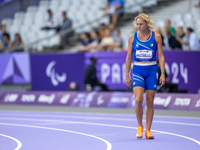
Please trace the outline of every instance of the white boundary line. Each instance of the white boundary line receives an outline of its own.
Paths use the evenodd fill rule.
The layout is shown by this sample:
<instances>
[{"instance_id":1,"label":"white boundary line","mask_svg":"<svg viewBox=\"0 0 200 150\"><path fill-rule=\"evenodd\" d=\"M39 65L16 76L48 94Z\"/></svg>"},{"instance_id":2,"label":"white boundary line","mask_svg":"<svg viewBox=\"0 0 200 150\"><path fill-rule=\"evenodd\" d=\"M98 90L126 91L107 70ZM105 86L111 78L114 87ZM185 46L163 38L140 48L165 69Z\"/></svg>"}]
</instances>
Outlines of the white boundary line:
<instances>
[{"instance_id":1,"label":"white boundary line","mask_svg":"<svg viewBox=\"0 0 200 150\"><path fill-rule=\"evenodd\" d=\"M104 126L113 127L121 128L134 129L138 129L135 127L126 126L118 125L106 124L96 123L84 122L70 121L54 120L42 120L46 122L46 121L50 121L54 122L54 121L58 122L62 122L62 123L66 122L67 123L82 124L89 125ZM152 131L165 134L171 135L184 138L192 141L198 144L199 145L200 145L200 141L198 141L192 138L182 135L168 132L156 130L150 130ZM40 119L29 119L21 118L22 120L35 121L43 121ZM11 118L9 119L15 120L19 120L19 118ZM7 125L7 123L0 123L0 125ZM21 126L25 126L25 127L29 125L19 125ZM38 127L39 128L47 128L45 127ZM49 128L52 129L57 129L55 128ZM31 126L33 127L37 127L37 126ZM10 124L8 125L12 125L14 124ZM63 129L59 129L57 130L61 130ZM16 125L18 125L17 123Z\"/></svg>"},{"instance_id":2,"label":"white boundary line","mask_svg":"<svg viewBox=\"0 0 200 150\"><path fill-rule=\"evenodd\" d=\"M109 120L124 121L128 121L132 122L133 121L138 121L135 119L129 119L117 118L113 118L105 117L107 118L99 117L90 117L74 116L57 116L51 115L51 117L62 118L60 117L69 118L79 118L83 119L96 120ZM199 126L200 128L200 124L195 124L187 123L177 122L163 121L159 121L153 120L153 123L160 123L169 124L184 125L195 126ZM0 117L0 119L8 119L9 121L10 117ZM18 120L23 120L24 118L16 118ZM41 117L41 115L32 115L36 117L40 116ZM50 116L44 115L42 117L48 117ZM27 116L33 116L31 115L24 115ZM31 120L31 118L30 121L35 120L33 119ZM146 122L146 120L142 120L145 122ZM43 120L47 120L49 119L45 119ZM30 118L25 118L26 119L28 119ZM38 119L36 119L36 120L40 120ZM14 117L13 119L15 119ZM50 119L49 121L51 121ZM53 121L55 121L54 119Z\"/></svg>"},{"instance_id":3,"label":"white boundary line","mask_svg":"<svg viewBox=\"0 0 200 150\"><path fill-rule=\"evenodd\" d=\"M17 141L17 147L13 150L18 150L22 147L22 143L17 139L13 137L3 134L0 134L0 136L3 136L11 139L15 141L16 143Z\"/></svg>"},{"instance_id":4,"label":"white boundary line","mask_svg":"<svg viewBox=\"0 0 200 150\"><path fill-rule=\"evenodd\" d=\"M23 127L36 128L43 129L52 130L66 132L77 134L78 134L90 137L103 141L105 144L106 142L107 147L106 150L111 150L112 148L112 147L111 143L104 139L96 136L84 133L74 131L61 129L55 128L46 127L40 126L27 125L21 124L16 124L4 123L0 123L0 125L13 126ZM14 149L17 150L19 149Z\"/></svg>"},{"instance_id":5,"label":"white boundary line","mask_svg":"<svg viewBox=\"0 0 200 150\"><path fill-rule=\"evenodd\" d=\"M26 113L52 113L61 114L59 113L66 114L77 114L81 115L79 114L84 115L86 114L91 115L108 115L123 116L137 116L134 114L122 114L114 113L116 114L108 113L99 113L83 112L67 112L51 111L23 111L19 110L17 111L7 110L9 111L4 110L2 111L0 111L1 112L7 112L5 113L9 112ZM178 118L193 119L200 119L200 117L191 117L177 116L173 116L157 115L153 115L156 117L171 118ZM129 108L124 108L127 109ZM174 111L176 110L171 110ZM184 110L179 110L182 111ZM156 110L155 108L154 110ZM177 111L179 111L178 109ZM6 115L8 115L7 113Z\"/></svg>"}]
</instances>

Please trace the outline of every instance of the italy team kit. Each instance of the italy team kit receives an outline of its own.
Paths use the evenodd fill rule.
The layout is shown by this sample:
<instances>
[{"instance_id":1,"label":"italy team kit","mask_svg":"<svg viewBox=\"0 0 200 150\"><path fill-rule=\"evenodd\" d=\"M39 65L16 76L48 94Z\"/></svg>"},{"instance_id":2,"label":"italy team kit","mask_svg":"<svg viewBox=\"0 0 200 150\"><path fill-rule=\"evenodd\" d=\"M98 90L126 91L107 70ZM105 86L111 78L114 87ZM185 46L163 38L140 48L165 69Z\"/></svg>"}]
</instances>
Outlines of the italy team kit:
<instances>
[{"instance_id":1,"label":"italy team kit","mask_svg":"<svg viewBox=\"0 0 200 150\"><path fill-rule=\"evenodd\" d=\"M144 88L146 90L152 90L156 91L157 85L157 77L158 79L157 71L156 56L157 46L155 38L155 32L151 31L151 34L149 38L145 41L141 41L138 36L138 32L135 32L134 35L134 39L132 45L133 49L134 61L133 74L132 87L140 86Z\"/></svg>"}]
</instances>

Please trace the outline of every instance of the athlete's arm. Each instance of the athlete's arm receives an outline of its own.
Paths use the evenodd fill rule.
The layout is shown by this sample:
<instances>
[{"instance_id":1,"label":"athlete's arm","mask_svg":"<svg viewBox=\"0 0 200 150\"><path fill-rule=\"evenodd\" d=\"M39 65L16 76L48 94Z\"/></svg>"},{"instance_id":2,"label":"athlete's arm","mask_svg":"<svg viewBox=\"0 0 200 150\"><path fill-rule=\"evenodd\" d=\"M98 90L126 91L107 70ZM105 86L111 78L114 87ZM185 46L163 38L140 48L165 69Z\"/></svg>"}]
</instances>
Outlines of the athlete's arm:
<instances>
[{"instance_id":1,"label":"athlete's arm","mask_svg":"<svg viewBox=\"0 0 200 150\"><path fill-rule=\"evenodd\" d=\"M126 60L125 69L125 77L126 85L131 88L132 83L131 79L129 75L130 67L131 67L132 57L133 57L132 54L133 53L132 50L132 43L134 38L134 34L132 34L129 36L128 43L128 48Z\"/></svg>"},{"instance_id":2,"label":"athlete's arm","mask_svg":"<svg viewBox=\"0 0 200 150\"><path fill-rule=\"evenodd\" d=\"M163 52L162 43L162 39L160 35L161 34L155 33L156 43L157 43L158 57L161 71L160 82L160 83L162 87L165 83L165 73L161 73L164 72L165 72L165 60Z\"/></svg>"}]
</instances>

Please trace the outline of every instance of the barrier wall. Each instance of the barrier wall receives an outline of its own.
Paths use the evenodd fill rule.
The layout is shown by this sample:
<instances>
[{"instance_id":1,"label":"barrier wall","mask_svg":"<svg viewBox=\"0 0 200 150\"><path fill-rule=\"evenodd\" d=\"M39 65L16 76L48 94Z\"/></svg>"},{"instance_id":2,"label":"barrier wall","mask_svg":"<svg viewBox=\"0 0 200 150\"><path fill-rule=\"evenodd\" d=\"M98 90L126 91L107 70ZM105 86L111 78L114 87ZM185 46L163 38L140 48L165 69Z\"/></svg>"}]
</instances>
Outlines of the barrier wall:
<instances>
[{"instance_id":1,"label":"barrier wall","mask_svg":"<svg viewBox=\"0 0 200 150\"><path fill-rule=\"evenodd\" d=\"M135 98L133 93L131 92L92 92L88 93L84 92L58 92L54 91L52 92L48 91L50 92L0 92L0 104L8 104L31 105L58 105L76 107L97 107L120 108L134 108L135 104ZM154 100L154 108L157 109L163 109L184 110L195 110L200 111L200 95L196 94L161 94L157 93ZM144 100L143 107L145 107L145 94L144 96Z\"/></svg>"},{"instance_id":2,"label":"barrier wall","mask_svg":"<svg viewBox=\"0 0 200 150\"><path fill-rule=\"evenodd\" d=\"M200 88L200 79L198 76L200 73L200 66L199 68L200 60L200 52L195 52L175 51L164 51L164 54L166 63L165 65L166 71L169 76L169 81L173 83L177 83L179 89L188 89L190 93L197 93ZM125 74L125 65L126 53L110 53L107 52L103 53L86 53L85 58L86 58L85 62L87 66L90 62L89 59L92 55L98 57L97 68L97 75L98 77L102 82L107 84L110 89L126 89L124 74Z\"/></svg>"},{"instance_id":3,"label":"barrier wall","mask_svg":"<svg viewBox=\"0 0 200 150\"><path fill-rule=\"evenodd\" d=\"M100 81L108 85L109 89L114 90L119 89L124 90L128 89L126 88L124 75L125 71L125 65L126 53L122 52L118 53L108 52L103 52L99 53L89 53L67 54L31 54L29 60L29 54L27 53L6 54L0 55L0 84L32 84L32 89L37 90L66 91L69 83L72 81L79 83L81 91L83 89L84 77L84 71L86 67L90 64L90 57L94 56L98 57L97 66L97 75ZM200 88L200 79L198 76L200 73L200 52L171 51L164 51L166 62L166 71L169 76L169 81L173 83L177 83L179 89L188 89L190 93L197 93Z\"/></svg>"},{"instance_id":4,"label":"barrier wall","mask_svg":"<svg viewBox=\"0 0 200 150\"><path fill-rule=\"evenodd\" d=\"M11 54L1 54L0 57L0 84L30 84L31 80L30 73L30 61L29 54L27 53L15 53Z\"/></svg>"},{"instance_id":5,"label":"barrier wall","mask_svg":"<svg viewBox=\"0 0 200 150\"><path fill-rule=\"evenodd\" d=\"M65 91L67 90L68 86L71 81L75 81L80 85L80 89L83 89L84 69L84 54L32 54L31 57L31 62L32 82L32 90L54 90L61 91L59 90Z\"/></svg>"}]
</instances>

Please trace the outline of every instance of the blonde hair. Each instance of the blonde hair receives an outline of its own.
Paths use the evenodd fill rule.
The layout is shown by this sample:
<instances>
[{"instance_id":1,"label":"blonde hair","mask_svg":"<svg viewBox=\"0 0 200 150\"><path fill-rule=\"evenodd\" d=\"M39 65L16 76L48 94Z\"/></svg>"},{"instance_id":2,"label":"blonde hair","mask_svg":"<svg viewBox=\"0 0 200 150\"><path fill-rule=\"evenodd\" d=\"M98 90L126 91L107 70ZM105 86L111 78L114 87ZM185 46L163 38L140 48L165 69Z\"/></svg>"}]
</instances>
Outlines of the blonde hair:
<instances>
[{"instance_id":1,"label":"blonde hair","mask_svg":"<svg viewBox=\"0 0 200 150\"><path fill-rule=\"evenodd\" d=\"M153 22L147 14L143 13L135 17L133 24L136 29L137 25L137 22L136 22L138 18L139 18L145 21L146 22L149 29L152 30L153 27L155 26Z\"/></svg>"}]
</instances>

